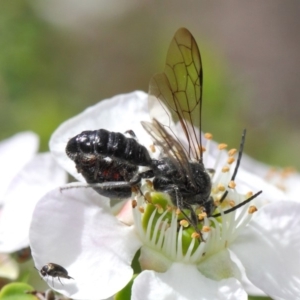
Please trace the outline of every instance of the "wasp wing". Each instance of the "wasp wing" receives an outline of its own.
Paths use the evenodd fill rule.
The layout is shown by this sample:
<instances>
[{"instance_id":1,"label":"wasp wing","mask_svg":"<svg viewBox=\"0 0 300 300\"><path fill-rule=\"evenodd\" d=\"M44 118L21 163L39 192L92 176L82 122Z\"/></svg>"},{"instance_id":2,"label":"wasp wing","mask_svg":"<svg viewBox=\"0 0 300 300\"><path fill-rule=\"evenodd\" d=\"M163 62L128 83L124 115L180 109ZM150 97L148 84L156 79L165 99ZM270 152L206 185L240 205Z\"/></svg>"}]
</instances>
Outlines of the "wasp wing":
<instances>
[{"instance_id":1,"label":"wasp wing","mask_svg":"<svg viewBox=\"0 0 300 300\"><path fill-rule=\"evenodd\" d=\"M179 142L174 139L172 135L170 135L162 124L153 118L152 123L141 121L142 125L144 128L150 135L154 140L158 146L162 148L163 152L166 156L172 160L173 164L176 168L180 174L187 175L190 179L191 183L196 187L188 157L186 155L185 151L182 147Z\"/></svg>"},{"instance_id":2,"label":"wasp wing","mask_svg":"<svg viewBox=\"0 0 300 300\"><path fill-rule=\"evenodd\" d=\"M176 33L170 44L167 56L165 68L164 72L154 75L150 81L149 88L149 107L151 116L158 119L164 126L171 127L172 118L180 123L188 143L187 155L190 159L194 158L198 160L202 159L201 130L201 113L203 76L201 58L199 50L195 40L190 32L184 28L180 28ZM199 126L200 130L199 136L193 126Z\"/></svg>"}]
</instances>

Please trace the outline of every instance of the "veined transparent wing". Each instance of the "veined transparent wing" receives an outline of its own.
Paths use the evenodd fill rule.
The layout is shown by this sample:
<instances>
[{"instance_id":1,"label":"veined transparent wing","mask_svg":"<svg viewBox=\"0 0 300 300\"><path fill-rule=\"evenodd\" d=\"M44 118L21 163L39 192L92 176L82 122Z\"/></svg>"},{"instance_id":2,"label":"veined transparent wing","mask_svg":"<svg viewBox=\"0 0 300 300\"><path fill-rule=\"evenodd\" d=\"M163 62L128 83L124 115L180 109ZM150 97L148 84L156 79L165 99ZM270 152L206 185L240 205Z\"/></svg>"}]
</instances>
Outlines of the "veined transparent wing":
<instances>
[{"instance_id":1,"label":"veined transparent wing","mask_svg":"<svg viewBox=\"0 0 300 300\"><path fill-rule=\"evenodd\" d=\"M167 56L165 68L164 72L154 75L150 81L149 88L149 107L152 118L156 118L162 125L169 128L168 130L172 132L171 126L172 118L175 122L179 121L187 140L188 148L186 151L189 158L193 158L198 161L202 160L201 129L201 118L202 90L203 76L201 58L199 50L195 40L190 32L184 28L180 28L176 33L170 44ZM201 133L197 134L194 127L198 125ZM174 137L179 142L175 134Z\"/></svg>"},{"instance_id":2,"label":"veined transparent wing","mask_svg":"<svg viewBox=\"0 0 300 300\"><path fill-rule=\"evenodd\" d=\"M150 135L158 146L162 148L164 154L173 161L173 164L179 172L179 174L187 175L190 178L191 184L196 185L194 181L193 175L189 161L184 150L178 141L173 138L173 136L168 133L163 125L154 118L151 123L142 121L141 123L144 128Z\"/></svg>"}]
</instances>

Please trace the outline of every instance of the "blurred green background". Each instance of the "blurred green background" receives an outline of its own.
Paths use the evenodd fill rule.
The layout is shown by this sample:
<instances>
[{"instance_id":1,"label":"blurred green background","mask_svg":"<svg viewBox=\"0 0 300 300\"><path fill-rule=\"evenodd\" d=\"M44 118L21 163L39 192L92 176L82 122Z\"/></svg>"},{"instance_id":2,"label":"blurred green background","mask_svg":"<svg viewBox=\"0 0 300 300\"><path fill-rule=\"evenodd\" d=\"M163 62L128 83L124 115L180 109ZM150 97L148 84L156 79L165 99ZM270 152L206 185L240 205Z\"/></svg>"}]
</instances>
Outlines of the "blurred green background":
<instances>
[{"instance_id":1,"label":"blurred green background","mask_svg":"<svg viewBox=\"0 0 300 300\"><path fill-rule=\"evenodd\" d=\"M237 148L243 128L248 130L246 152L258 159L273 165L299 167L298 155L300 144L298 136L300 103L297 99L300 91L300 40L298 32L300 4L296 1L289 1L282 11L279 1L267 1L256 3L241 1L222 2L192 1L186 3L179 1L103 1L89 0L82 3L78 0L28 1L0 1L0 140L20 131L29 130L37 132L41 138L41 150L47 150L48 137L60 123L78 113L88 106L117 94L139 89L147 91L150 77L155 73L163 70L166 53L171 39L177 29L182 26L186 27L192 32L200 47L204 68L203 130L213 133L216 140Z\"/></svg>"}]
</instances>

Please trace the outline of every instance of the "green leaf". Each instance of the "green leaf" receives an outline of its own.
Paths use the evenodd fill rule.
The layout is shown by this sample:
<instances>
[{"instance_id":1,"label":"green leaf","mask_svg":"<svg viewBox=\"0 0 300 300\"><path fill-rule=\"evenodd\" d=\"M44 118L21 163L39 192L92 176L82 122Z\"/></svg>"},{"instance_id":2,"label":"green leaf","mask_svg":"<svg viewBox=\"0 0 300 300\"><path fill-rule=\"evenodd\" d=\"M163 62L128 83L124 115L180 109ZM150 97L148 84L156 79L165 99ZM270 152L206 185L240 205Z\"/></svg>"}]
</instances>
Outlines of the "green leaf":
<instances>
[{"instance_id":1,"label":"green leaf","mask_svg":"<svg viewBox=\"0 0 300 300\"><path fill-rule=\"evenodd\" d=\"M4 286L0 292L0 300L17 300L15 299L22 300L37 300L37 298L33 295L27 294L26 292L30 291L34 291L33 287L29 285L24 283L17 282L15 283L11 283Z\"/></svg>"},{"instance_id":2,"label":"green leaf","mask_svg":"<svg viewBox=\"0 0 300 300\"><path fill-rule=\"evenodd\" d=\"M114 300L130 300L131 298L131 291L134 280L138 274L135 274L126 286L120 291L116 294Z\"/></svg>"}]
</instances>

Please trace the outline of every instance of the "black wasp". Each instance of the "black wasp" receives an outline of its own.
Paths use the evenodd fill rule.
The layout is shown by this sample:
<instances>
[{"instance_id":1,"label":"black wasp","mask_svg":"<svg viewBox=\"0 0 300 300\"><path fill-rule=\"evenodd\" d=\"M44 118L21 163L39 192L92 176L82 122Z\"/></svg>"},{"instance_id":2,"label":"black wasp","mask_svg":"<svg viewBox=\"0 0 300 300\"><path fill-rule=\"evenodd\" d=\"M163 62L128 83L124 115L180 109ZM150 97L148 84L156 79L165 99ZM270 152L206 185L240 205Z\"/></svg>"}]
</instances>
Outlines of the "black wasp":
<instances>
[{"instance_id":1,"label":"black wasp","mask_svg":"<svg viewBox=\"0 0 300 300\"><path fill-rule=\"evenodd\" d=\"M162 149L162 156L158 159L151 159L147 149L141 145L133 138L128 138L120 133L110 132L103 129L92 131L85 131L74 137L69 141L66 150L67 155L75 162L77 169L90 184L102 195L114 198L128 198L131 194L131 186L139 185L142 178L153 178L153 184L154 190L164 192L169 194L173 202L181 211L193 227L200 233L197 228L198 220L192 205L202 206L208 216L212 216L215 207L213 199L210 195L212 185L210 176L204 166L203 161L201 137L201 118L203 73L200 53L195 40L190 32L184 28L180 28L175 34L168 51L164 72L153 76L149 85L149 106L152 122L142 122L143 127L152 137L156 145ZM180 124L185 135L187 147L184 147L182 143L172 131L170 124L172 119ZM232 179L234 181L243 150L245 133L243 137L236 166ZM149 167L147 171L139 172L139 166ZM190 210L190 217L185 213L184 209ZM225 192L222 201L227 196ZM200 131L195 130L197 125ZM250 201L253 197L246 200Z\"/></svg>"},{"instance_id":2,"label":"black wasp","mask_svg":"<svg viewBox=\"0 0 300 300\"><path fill-rule=\"evenodd\" d=\"M141 178L148 178L153 177L152 171L138 174L139 166L148 166L152 163L149 153L146 148L138 143L133 132L127 131L133 137L127 137L120 133L107 131L103 129L92 131L84 131L78 135L70 139L67 145L66 150L67 155L75 162L77 170L85 179L90 184L97 184L94 189L100 194L112 198L118 198L122 199L128 198L132 195L131 187L136 185L140 182ZM107 184L97 185L106 182Z\"/></svg>"},{"instance_id":3,"label":"black wasp","mask_svg":"<svg viewBox=\"0 0 300 300\"><path fill-rule=\"evenodd\" d=\"M43 277L48 276L50 276L54 278L57 277L60 283L62 284L62 283L59 278L74 279L68 275L68 271L66 269L59 265L54 263L49 263L45 265L44 265L39 272Z\"/></svg>"}]
</instances>

